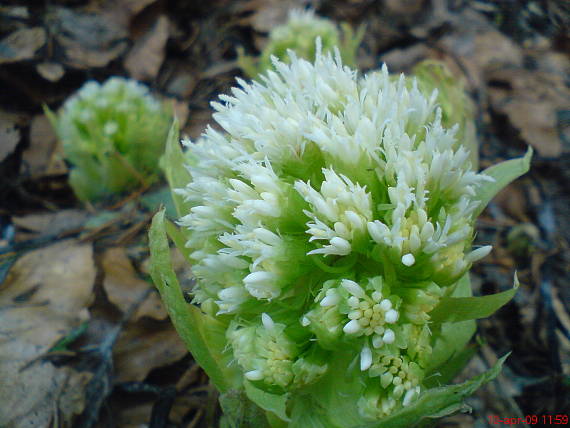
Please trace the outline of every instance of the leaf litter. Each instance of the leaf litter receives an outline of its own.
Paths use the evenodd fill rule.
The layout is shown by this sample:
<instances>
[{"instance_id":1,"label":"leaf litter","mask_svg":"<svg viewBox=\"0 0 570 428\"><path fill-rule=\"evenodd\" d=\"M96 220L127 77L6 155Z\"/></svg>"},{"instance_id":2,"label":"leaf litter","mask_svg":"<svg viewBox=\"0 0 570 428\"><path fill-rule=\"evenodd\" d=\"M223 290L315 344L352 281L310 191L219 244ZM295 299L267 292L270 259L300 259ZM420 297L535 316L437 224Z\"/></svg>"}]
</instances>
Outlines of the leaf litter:
<instances>
[{"instance_id":1,"label":"leaf litter","mask_svg":"<svg viewBox=\"0 0 570 428\"><path fill-rule=\"evenodd\" d=\"M7 93L0 96L0 172L0 230L5 246L0 252L0 294L0 426L38 426L119 427L214 426L217 402L202 371L191 361L167 319L148 278L145 230L156 203L138 204L138 193L98 207L82 207L71 198L59 149L41 111L42 102L55 109L86 80L120 74L144 79L154 92L171 99L181 119L183 133L195 139L211 120L210 100L234 84L236 47L241 46L253 54L265 45L268 31L285 18L288 8L310 4L326 17L368 27L357 61L363 70L375 68L385 59L394 71L410 71L417 62L427 58L444 60L456 76L462 76L477 107L477 121L482 167L522 154L529 143L539 154L529 176L496 198L482 216L476 244L494 243L493 255L475 269L473 282L479 295L508 289L515 268L522 283L514 301L480 325L479 340L486 344L462 374L463 379L487 369L507 350L514 350L500 379L470 399L474 412L445 419L439 426L470 427L486 423L490 414L513 416L561 411L570 406L562 381L570 376L569 308L570 230L564 227L570 217L568 134L568 76L570 61L564 51L568 19L556 0L530 7L531 2L415 0L403 2L358 0L350 1L219 1L210 3L158 2L154 0L119 0L112 2L89 1L86 7L58 0L40 12L28 6L3 6L0 61L4 63L0 80ZM177 273L187 292L192 286L191 273L181 261ZM116 417L111 421L105 407Z\"/></svg>"}]
</instances>

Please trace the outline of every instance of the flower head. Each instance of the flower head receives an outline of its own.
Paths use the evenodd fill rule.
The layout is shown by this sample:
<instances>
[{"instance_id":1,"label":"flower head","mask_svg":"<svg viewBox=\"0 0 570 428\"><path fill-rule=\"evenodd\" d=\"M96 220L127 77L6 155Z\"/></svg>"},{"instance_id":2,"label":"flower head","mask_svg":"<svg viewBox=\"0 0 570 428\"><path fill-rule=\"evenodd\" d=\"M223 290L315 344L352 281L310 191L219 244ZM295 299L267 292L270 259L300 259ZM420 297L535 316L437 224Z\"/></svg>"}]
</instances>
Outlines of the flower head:
<instances>
[{"instance_id":1,"label":"flower head","mask_svg":"<svg viewBox=\"0 0 570 428\"><path fill-rule=\"evenodd\" d=\"M65 157L73 166L70 176L70 183L79 199L92 201L151 183L158 175L158 161L163 150L172 115L151 95L145 86L135 81L117 77L112 77L102 84L90 80L71 98L65 104L57 116L50 113L52 123L63 145Z\"/></svg>"},{"instance_id":2,"label":"flower head","mask_svg":"<svg viewBox=\"0 0 570 428\"><path fill-rule=\"evenodd\" d=\"M381 418L413 404L424 390L424 380L433 368L431 358L442 331L441 323L432 323L432 311L453 291L472 263L485 256L491 248L470 249L474 233L474 217L480 205L479 190L494 179L471 169L468 152L456 139L456 128L444 128L435 93L422 93L414 81L389 76L386 68L363 77L341 64L340 55L323 54L318 44L314 64L290 54L290 65L274 59L274 69L251 83L239 80L240 86L214 104L215 119L225 132L209 128L197 142L184 141L192 159L187 166L191 182L177 192L192 207L178 222L186 231L196 283L193 302L215 308L220 322L226 326L227 351L246 379L265 391L291 394L318 381L330 386L337 376L354 379L350 390L361 395L358 406L362 418Z\"/></svg>"},{"instance_id":3,"label":"flower head","mask_svg":"<svg viewBox=\"0 0 570 428\"><path fill-rule=\"evenodd\" d=\"M272 68L272 58L275 57L284 62L289 62L289 50L294 51L298 57L314 62L316 54L316 40L320 39L322 52L328 53L339 47L345 64L353 65L357 48L363 36L363 31L359 30L355 35L348 24L342 24L342 32L333 21L316 15L313 10L292 9L289 13L287 21L282 25L276 27L269 33L269 39L258 60L245 56L242 50L238 52L239 56L238 61L240 65L250 77L255 77L258 73L262 73Z\"/></svg>"}]
</instances>

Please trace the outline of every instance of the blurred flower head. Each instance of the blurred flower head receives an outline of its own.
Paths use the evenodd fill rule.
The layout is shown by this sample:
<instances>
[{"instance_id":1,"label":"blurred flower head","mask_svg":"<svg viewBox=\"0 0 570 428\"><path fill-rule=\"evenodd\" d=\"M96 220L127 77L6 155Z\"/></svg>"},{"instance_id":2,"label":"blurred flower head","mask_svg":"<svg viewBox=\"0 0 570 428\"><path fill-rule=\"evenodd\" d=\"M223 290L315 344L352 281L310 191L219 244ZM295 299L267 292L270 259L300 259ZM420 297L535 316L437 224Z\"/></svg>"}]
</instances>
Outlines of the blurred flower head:
<instances>
[{"instance_id":1,"label":"blurred flower head","mask_svg":"<svg viewBox=\"0 0 570 428\"><path fill-rule=\"evenodd\" d=\"M163 149L172 118L170 111L152 96L145 86L135 81L113 76L102 84L90 80L74 95L65 104L58 114L48 113L59 138L62 141L65 157L72 165L70 176L70 183L79 199L93 201L149 184L158 177L158 161Z\"/></svg>"},{"instance_id":2,"label":"blurred flower head","mask_svg":"<svg viewBox=\"0 0 570 428\"><path fill-rule=\"evenodd\" d=\"M320 38L322 52L326 53L333 52L334 48L339 48L344 64L351 65L355 63L356 52L364 34L362 26L355 34L348 24L341 24L342 32L333 21L316 15L313 10L292 9L289 13L288 19L286 23L275 28L270 32L268 41L259 58L255 59L244 55L243 50L239 51L238 63L251 78L272 68L272 56L284 62L289 62L288 50L293 50L298 57L314 62L316 52L316 39Z\"/></svg>"}]
</instances>

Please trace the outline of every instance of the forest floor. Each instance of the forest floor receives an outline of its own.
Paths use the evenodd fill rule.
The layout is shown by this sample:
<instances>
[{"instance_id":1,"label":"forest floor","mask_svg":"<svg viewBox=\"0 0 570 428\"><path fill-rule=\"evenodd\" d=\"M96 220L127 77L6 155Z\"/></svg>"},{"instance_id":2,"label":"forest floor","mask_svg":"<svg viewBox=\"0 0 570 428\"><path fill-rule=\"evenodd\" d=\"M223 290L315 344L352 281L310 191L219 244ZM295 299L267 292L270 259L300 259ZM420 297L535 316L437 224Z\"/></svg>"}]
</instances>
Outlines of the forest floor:
<instances>
[{"instance_id":1,"label":"forest floor","mask_svg":"<svg viewBox=\"0 0 570 428\"><path fill-rule=\"evenodd\" d=\"M493 244L494 252L473 269L474 294L482 295L510 289L515 271L522 284L515 298L495 315L478 323L477 339L481 349L459 377L466 378L484 371L506 352L512 352L501 375L467 401L473 411L442 419L438 427L493 427L492 415L502 418L538 417L530 426L549 426L549 417L570 413L570 9L564 0L521 1L409 0L213 0L208 2L173 0L12 1L0 3L0 427L214 427L219 416L216 393L179 340L149 279L147 229L165 189L164 182L144 193L132 194L106 204L87 206L77 201L67 183L68 166L42 108L44 104L54 110L88 80L120 75L140 80L174 107L184 134L195 140L211 120L210 102L230 88L241 73L235 57L238 46L253 56L261 50L271 29L285 21L289 8L309 6L331 20L367 27L356 61L363 72L387 63L391 72L407 72L423 58L444 61L456 77L462 78L476 106L481 168L524 154L528 145L535 149L530 172L499 194L479 219L476 244ZM176 266L181 278L191 277L181 260Z\"/></svg>"}]
</instances>

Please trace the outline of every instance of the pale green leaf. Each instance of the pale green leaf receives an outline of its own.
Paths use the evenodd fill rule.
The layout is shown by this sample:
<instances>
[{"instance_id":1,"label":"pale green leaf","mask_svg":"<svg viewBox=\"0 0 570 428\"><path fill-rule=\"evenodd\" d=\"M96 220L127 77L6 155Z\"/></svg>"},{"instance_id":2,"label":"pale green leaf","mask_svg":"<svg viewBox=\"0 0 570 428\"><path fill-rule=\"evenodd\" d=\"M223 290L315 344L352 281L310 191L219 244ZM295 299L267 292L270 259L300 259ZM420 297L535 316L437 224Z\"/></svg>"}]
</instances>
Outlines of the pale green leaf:
<instances>
[{"instance_id":1,"label":"pale green leaf","mask_svg":"<svg viewBox=\"0 0 570 428\"><path fill-rule=\"evenodd\" d=\"M272 412L284 421L291 421L287 414L286 408L288 396L286 394L280 395L272 394L261 390L248 381L244 381L245 392L248 398L258 405L258 406L267 411Z\"/></svg>"},{"instance_id":2,"label":"pale green leaf","mask_svg":"<svg viewBox=\"0 0 570 428\"><path fill-rule=\"evenodd\" d=\"M447 322L442 324L438 333L434 335L436 338L433 347L433 352L427 369L428 373L437 368L437 372L442 376L453 378L451 371L455 372L455 368L451 367L449 364L452 359L462 351L473 335L476 330L476 324L474 320L467 320L459 322ZM459 281L450 297L457 298L464 298L472 296L471 284L468 272ZM433 329L438 327L432 326Z\"/></svg>"},{"instance_id":3,"label":"pale green leaf","mask_svg":"<svg viewBox=\"0 0 570 428\"><path fill-rule=\"evenodd\" d=\"M314 399L313 395L304 395L297 398L293 407L291 421L288 428L341 428L344 426L351 426L349 425L338 425L331 422L326 415L327 409L322 408ZM356 402L357 398L355 397L352 401Z\"/></svg>"},{"instance_id":4,"label":"pale green leaf","mask_svg":"<svg viewBox=\"0 0 570 428\"><path fill-rule=\"evenodd\" d=\"M476 218L484 209L497 193L517 178L529 171L533 150L529 147L524 157L501 162L486 169L482 173L495 179L493 183L486 183L478 188L475 200L482 201L473 214L473 218Z\"/></svg>"},{"instance_id":5,"label":"pale green leaf","mask_svg":"<svg viewBox=\"0 0 570 428\"><path fill-rule=\"evenodd\" d=\"M455 322L478 319L488 317L511 300L516 293L519 285L515 275L515 283L513 288L509 290L495 294L478 297L444 297L439 304L430 314L432 323Z\"/></svg>"},{"instance_id":6,"label":"pale green leaf","mask_svg":"<svg viewBox=\"0 0 570 428\"><path fill-rule=\"evenodd\" d=\"M169 313L172 323L197 362L206 372L216 387L222 392L240 386L241 380L235 367L230 365L230 357L225 350L226 343L225 336L226 325L215 319L205 314L198 308L187 303L184 298L170 260L170 250L165 227L165 213L163 209L154 216L149 234L151 258L151 265L150 272L154 282L158 289Z\"/></svg>"},{"instance_id":7,"label":"pale green leaf","mask_svg":"<svg viewBox=\"0 0 570 428\"><path fill-rule=\"evenodd\" d=\"M175 207L179 217L188 212L190 207L184 202L183 197L175 192L175 189L183 188L187 185L191 178L189 173L186 168L185 163L185 157L179 142L179 124L175 118L169 131L166 143L164 155L160 158L160 166L164 173L170 186Z\"/></svg>"},{"instance_id":8,"label":"pale green leaf","mask_svg":"<svg viewBox=\"0 0 570 428\"><path fill-rule=\"evenodd\" d=\"M247 398L243 389L232 389L220 395L220 404L224 413L224 417L223 426L230 428L271 428L262 409Z\"/></svg>"},{"instance_id":9,"label":"pale green leaf","mask_svg":"<svg viewBox=\"0 0 570 428\"><path fill-rule=\"evenodd\" d=\"M467 408L463 401L480 387L492 380L500 373L503 364L509 353L498 360L492 368L478 376L461 384L428 389L421 393L417 400L410 405L384 419L378 422L359 425L358 428L410 428L418 425L419 423L428 418L437 418L446 416Z\"/></svg>"},{"instance_id":10,"label":"pale green leaf","mask_svg":"<svg viewBox=\"0 0 570 428\"><path fill-rule=\"evenodd\" d=\"M357 404L359 398L363 391L363 387L360 376L354 373L354 354L350 350L343 352L339 351L329 363L329 369L320 381L306 389L304 395L297 395L292 398L293 403L291 415L291 427L301 428L306 426L311 427L337 428L352 427L362 424L365 420L360 416ZM310 413L311 418L307 425L303 425L303 412Z\"/></svg>"}]
</instances>

